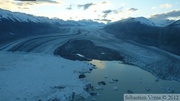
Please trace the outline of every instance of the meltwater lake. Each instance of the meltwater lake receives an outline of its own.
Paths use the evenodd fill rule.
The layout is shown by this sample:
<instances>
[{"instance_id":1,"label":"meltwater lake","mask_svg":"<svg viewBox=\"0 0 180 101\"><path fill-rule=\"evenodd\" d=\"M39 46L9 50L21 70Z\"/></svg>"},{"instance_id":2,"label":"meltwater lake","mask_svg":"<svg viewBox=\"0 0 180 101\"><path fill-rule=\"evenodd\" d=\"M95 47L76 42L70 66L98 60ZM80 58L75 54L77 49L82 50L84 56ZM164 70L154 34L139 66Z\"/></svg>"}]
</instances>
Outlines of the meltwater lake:
<instances>
[{"instance_id":1,"label":"meltwater lake","mask_svg":"<svg viewBox=\"0 0 180 101\"><path fill-rule=\"evenodd\" d=\"M87 101L123 101L123 94L127 94L131 93L138 94L169 94L174 93L179 94L180 92L180 82L174 81L163 80L158 78L154 76L150 73L135 66L124 64L120 61L104 61L94 60L90 62L95 65L96 65L97 69L95 69L89 73L86 74L85 81L90 81L94 87L93 93L97 93L93 96L92 96L85 100ZM102 81L106 83L106 85L100 85L97 83Z\"/></svg>"}]
</instances>

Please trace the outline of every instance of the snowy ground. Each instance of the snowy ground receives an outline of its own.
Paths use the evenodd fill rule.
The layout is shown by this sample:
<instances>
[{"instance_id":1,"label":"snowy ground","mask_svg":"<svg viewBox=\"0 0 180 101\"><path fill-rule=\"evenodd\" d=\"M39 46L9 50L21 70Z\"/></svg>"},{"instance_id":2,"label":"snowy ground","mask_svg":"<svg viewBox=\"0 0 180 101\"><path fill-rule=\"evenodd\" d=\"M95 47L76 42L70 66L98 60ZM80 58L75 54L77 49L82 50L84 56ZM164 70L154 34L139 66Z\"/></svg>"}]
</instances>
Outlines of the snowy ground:
<instances>
[{"instance_id":1,"label":"snowy ground","mask_svg":"<svg viewBox=\"0 0 180 101\"><path fill-rule=\"evenodd\" d=\"M71 98L72 92L74 92L76 96L77 95L84 96L82 97L86 97L89 95L83 90L84 84L79 78L78 78L81 73L88 72L89 70L92 66L88 64L83 62L67 60L59 57L57 57L50 55L35 54L31 53L30 54L22 53L16 53L0 52L0 60L1 58L0 65L0 101L45 101L50 100L50 101L56 98L61 100L62 101L70 100Z\"/></svg>"}]
</instances>

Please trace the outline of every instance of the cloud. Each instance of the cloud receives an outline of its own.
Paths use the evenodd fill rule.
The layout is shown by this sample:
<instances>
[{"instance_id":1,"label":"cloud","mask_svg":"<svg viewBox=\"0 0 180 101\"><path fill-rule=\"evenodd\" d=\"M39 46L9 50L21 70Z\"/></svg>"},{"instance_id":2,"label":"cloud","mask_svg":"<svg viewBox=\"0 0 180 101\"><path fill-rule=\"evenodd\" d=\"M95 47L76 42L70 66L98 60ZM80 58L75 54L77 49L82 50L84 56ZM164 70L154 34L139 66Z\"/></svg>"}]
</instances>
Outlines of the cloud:
<instances>
[{"instance_id":1,"label":"cloud","mask_svg":"<svg viewBox=\"0 0 180 101\"><path fill-rule=\"evenodd\" d=\"M49 4L62 4L63 2L63 0L8 0L11 1L15 3L28 4L28 3L32 5L35 4L46 4L44 3Z\"/></svg>"},{"instance_id":2,"label":"cloud","mask_svg":"<svg viewBox=\"0 0 180 101\"><path fill-rule=\"evenodd\" d=\"M106 14L113 12L113 10L107 10L105 11L102 12Z\"/></svg>"},{"instance_id":3,"label":"cloud","mask_svg":"<svg viewBox=\"0 0 180 101\"><path fill-rule=\"evenodd\" d=\"M14 10L24 8L28 8L28 5L31 5L31 3L27 4L27 2L23 4L19 1L9 0L0 0L0 8L8 10Z\"/></svg>"},{"instance_id":4,"label":"cloud","mask_svg":"<svg viewBox=\"0 0 180 101\"><path fill-rule=\"evenodd\" d=\"M159 14L155 14L150 16L151 19L166 19L176 17L180 17L180 10L175 10L168 12Z\"/></svg>"},{"instance_id":5,"label":"cloud","mask_svg":"<svg viewBox=\"0 0 180 101\"><path fill-rule=\"evenodd\" d=\"M72 6L73 5L68 5L70 6L65 9L72 10L73 9Z\"/></svg>"},{"instance_id":6,"label":"cloud","mask_svg":"<svg viewBox=\"0 0 180 101\"><path fill-rule=\"evenodd\" d=\"M13 0L16 1L37 1L35 0Z\"/></svg>"},{"instance_id":7,"label":"cloud","mask_svg":"<svg viewBox=\"0 0 180 101\"><path fill-rule=\"evenodd\" d=\"M102 11L103 15L102 17L107 19L108 16L120 16L118 15L122 16L125 16L130 14L138 10L139 9L133 8L131 8L123 10L123 8L118 8L120 9L113 10L109 9L109 10Z\"/></svg>"},{"instance_id":8,"label":"cloud","mask_svg":"<svg viewBox=\"0 0 180 101\"><path fill-rule=\"evenodd\" d=\"M83 10L90 10L90 9L94 11L97 10L95 11L100 10L102 10L106 8L110 5L110 2L104 1L100 3L89 3L77 5L78 8L83 8Z\"/></svg>"},{"instance_id":9,"label":"cloud","mask_svg":"<svg viewBox=\"0 0 180 101\"><path fill-rule=\"evenodd\" d=\"M131 15L139 9L135 8L131 8L125 9L122 7L118 9L113 9L115 10L111 9L102 11L102 13L101 17L98 18L105 19L111 19L111 22L117 21L123 19L133 16Z\"/></svg>"},{"instance_id":10,"label":"cloud","mask_svg":"<svg viewBox=\"0 0 180 101\"><path fill-rule=\"evenodd\" d=\"M111 5L111 3L106 1L99 3L96 5L100 7L105 7L105 8Z\"/></svg>"},{"instance_id":11,"label":"cloud","mask_svg":"<svg viewBox=\"0 0 180 101\"><path fill-rule=\"evenodd\" d=\"M106 1L101 2L102 5L109 5L110 3Z\"/></svg>"},{"instance_id":12,"label":"cloud","mask_svg":"<svg viewBox=\"0 0 180 101\"><path fill-rule=\"evenodd\" d=\"M46 4L61 4L64 2L61 0L0 0L0 8L8 10L18 11L16 10L21 9L21 10L24 9L30 9L31 7L32 6L39 5L43 4L41 5Z\"/></svg>"},{"instance_id":13,"label":"cloud","mask_svg":"<svg viewBox=\"0 0 180 101\"><path fill-rule=\"evenodd\" d=\"M62 3L62 0L13 0L15 1L19 1L23 2L30 1L28 2L32 1L33 3L33 1L41 3L45 2L50 3Z\"/></svg>"},{"instance_id":14,"label":"cloud","mask_svg":"<svg viewBox=\"0 0 180 101\"><path fill-rule=\"evenodd\" d=\"M168 3L160 5L160 8L171 8L173 6L170 4L166 4Z\"/></svg>"},{"instance_id":15,"label":"cloud","mask_svg":"<svg viewBox=\"0 0 180 101\"><path fill-rule=\"evenodd\" d=\"M94 6L96 6L96 4L92 3L88 3L83 5L78 5L77 4L78 8L84 8L82 9L86 10L91 7Z\"/></svg>"},{"instance_id":16,"label":"cloud","mask_svg":"<svg viewBox=\"0 0 180 101\"><path fill-rule=\"evenodd\" d=\"M176 20L179 20L180 18L180 10L175 10L168 12L159 14L155 14L150 16L149 19L155 23L156 24L162 26L164 26L170 22L172 22Z\"/></svg>"},{"instance_id":17,"label":"cloud","mask_svg":"<svg viewBox=\"0 0 180 101\"><path fill-rule=\"evenodd\" d=\"M128 10L133 12L139 10L136 8L131 8Z\"/></svg>"},{"instance_id":18,"label":"cloud","mask_svg":"<svg viewBox=\"0 0 180 101\"><path fill-rule=\"evenodd\" d=\"M101 12L105 15L102 16L105 18L110 14L117 14L121 11L117 10L106 10Z\"/></svg>"},{"instance_id":19,"label":"cloud","mask_svg":"<svg viewBox=\"0 0 180 101\"><path fill-rule=\"evenodd\" d=\"M171 8L173 6L171 4L165 3L167 4L163 4L158 7L151 7L151 10L154 10L158 8Z\"/></svg>"},{"instance_id":20,"label":"cloud","mask_svg":"<svg viewBox=\"0 0 180 101\"><path fill-rule=\"evenodd\" d=\"M113 12L115 10L106 10L101 13L105 14L103 16L105 19L109 14Z\"/></svg>"}]
</instances>

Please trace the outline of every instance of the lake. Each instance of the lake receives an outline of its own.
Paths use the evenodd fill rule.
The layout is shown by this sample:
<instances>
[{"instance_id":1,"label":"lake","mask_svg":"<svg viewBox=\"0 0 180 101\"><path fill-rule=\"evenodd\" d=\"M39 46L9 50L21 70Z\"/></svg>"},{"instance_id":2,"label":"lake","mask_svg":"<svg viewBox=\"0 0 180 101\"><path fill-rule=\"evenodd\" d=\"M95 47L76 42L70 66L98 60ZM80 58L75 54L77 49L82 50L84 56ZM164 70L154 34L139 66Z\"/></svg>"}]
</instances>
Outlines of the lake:
<instances>
[{"instance_id":1,"label":"lake","mask_svg":"<svg viewBox=\"0 0 180 101\"><path fill-rule=\"evenodd\" d=\"M104 61L94 60L90 62L95 65L96 65L97 69L94 69L91 73L87 73L86 76L85 81L91 81L95 89L93 92L99 93L95 96L92 96L87 99L86 101L90 101L94 100L99 101L112 101L110 100L117 101L123 101L123 94L133 93L136 94L147 94L145 93L154 94L162 94L176 93L180 93L180 82L174 81L170 81L159 79L154 76L150 73L135 66L124 64L120 61ZM103 81L107 84L105 85L98 85L98 81L99 83L101 81ZM101 88L102 86L103 90L98 88Z\"/></svg>"}]
</instances>

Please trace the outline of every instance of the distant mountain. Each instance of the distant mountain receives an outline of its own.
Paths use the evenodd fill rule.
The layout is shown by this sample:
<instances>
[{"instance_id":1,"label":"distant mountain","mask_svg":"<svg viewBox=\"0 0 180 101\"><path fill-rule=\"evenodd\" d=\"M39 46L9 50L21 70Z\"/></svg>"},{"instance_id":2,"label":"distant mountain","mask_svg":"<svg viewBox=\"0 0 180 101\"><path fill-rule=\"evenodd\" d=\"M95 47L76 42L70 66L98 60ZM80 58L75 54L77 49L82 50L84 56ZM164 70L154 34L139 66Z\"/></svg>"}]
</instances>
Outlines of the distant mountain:
<instances>
[{"instance_id":1,"label":"distant mountain","mask_svg":"<svg viewBox=\"0 0 180 101\"><path fill-rule=\"evenodd\" d=\"M51 19L44 17L39 17L23 13L16 12L12 12L7 10L0 9L0 44L5 43L9 41L15 40L15 39L27 36L29 36L41 34L46 34L56 32L60 32L64 31L65 27L74 26L99 26L104 25L104 24L92 21L93 20L86 20L76 21L70 20L66 21L58 19L57 18Z\"/></svg>"},{"instance_id":2,"label":"distant mountain","mask_svg":"<svg viewBox=\"0 0 180 101\"><path fill-rule=\"evenodd\" d=\"M71 20L66 21L56 18L50 19L46 17L33 16L33 15L22 13L18 12L14 12L6 10L4 10L0 8L0 21L3 19L7 19L12 21L15 22L24 22L29 23L27 22L31 23L29 22L38 23L45 23L54 24L58 24L63 26L68 25L77 25L79 24L75 21L71 21Z\"/></svg>"},{"instance_id":3,"label":"distant mountain","mask_svg":"<svg viewBox=\"0 0 180 101\"><path fill-rule=\"evenodd\" d=\"M159 27L149 21L145 18L141 18L146 20L139 20L140 18L130 18L132 19L128 19L112 23L104 27L104 30L108 32L113 34L120 39L127 40L132 40L137 42L140 43L157 47L175 54L180 55L180 20L173 23L167 26L163 27Z\"/></svg>"},{"instance_id":4,"label":"distant mountain","mask_svg":"<svg viewBox=\"0 0 180 101\"><path fill-rule=\"evenodd\" d=\"M11 41L22 37L35 35L42 34L46 34L51 32L55 32L59 31L59 30L58 26L55 25L51 19L42 17L37 17L27 14L20 13L16 12L12 12L7 10L0 9L0 44L5 43L11 40Z\"/></svg>"},{"instance_id":5,"label":"distant mountain","mask_svg":"<svg viewBox=\"0 0 180 101\"><path fill-rule=\"evenodd\" d=\"M124 23L122 22L135 23L139 23L149 26L155 26L155 24L151 21L146 18L142 17L139 17L135 18L129 18L121 20L117 22L114 23L120 23L118 22L122 23L120 22Z\"/></svg>"},{"instance_id":6,"label":"distant mountain","mask_svg":"<svg viewBox=\"0 0 180 101\"><path fill-rule=\"evenodd\" d=\"M156 42L154 41L158 39L158 35L155 33L158 33L160 29L160 28L155 26L154 23L145 18L131 18L129 19L128 17L128 19L117 21L119 22L112 23L108 25L104 28L107 32L109 32L113 34L119 38L127 40L128 39L134 39L132 40L137 41L141 43L145 43L150 45L155 43ZM142 19L144 20L139 20ZM154 43L149 43L152 42Z\"/></svg>"},{"instance_id":7,"label":"distant mountain","mask_svg":"<svg viewBox=\"0 0 180 101\"><path fill-rule=\"evenodd\" d=\"M168 26L171 27L169 26L173 27L171 26L178 28L180 28L180 20L179 20L177 21L176 21Z\"/></svg>"},{"instance_id":8,"label":"distant mountain","mask_svg":"<svg viewBox=\"0 0 180 101\"><path fill-rule=\"evenodd\" d=\"M57 18L51 19L44 17L39 17L23 13L16 12L12 12L7 10L0 9L0 44L1 44L17 39L22 37L35 35L52 33L59 32L60 32L64 31L65 27L70 26L85 26L94 25L98 25L99 23L92 21L76 21L70 20L66 21L58 19Z\"/></svg>"},{"instance_id":9,"label":"distant mountain","mask_svg":"<svg viewBox=\"0 0 180 101\"><path fill-rule=\"evenodd\" d=\"M165 20L162 20L150 18L149 20L153 22L154 22L155 25L160 27L164 27L169 25L175 22L175 20L167 20L169 19Z\"/></svg>"}]
</instances>

